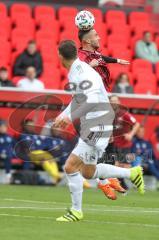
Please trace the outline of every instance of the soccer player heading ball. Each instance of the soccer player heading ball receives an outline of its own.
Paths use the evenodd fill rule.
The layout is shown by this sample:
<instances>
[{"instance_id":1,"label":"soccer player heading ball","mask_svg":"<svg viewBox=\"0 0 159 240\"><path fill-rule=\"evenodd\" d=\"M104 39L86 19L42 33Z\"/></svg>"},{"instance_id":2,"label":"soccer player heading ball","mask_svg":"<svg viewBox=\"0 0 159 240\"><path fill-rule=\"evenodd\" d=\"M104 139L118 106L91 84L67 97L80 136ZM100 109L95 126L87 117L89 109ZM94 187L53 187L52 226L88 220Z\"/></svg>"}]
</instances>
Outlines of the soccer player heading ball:
<instances>
[{"instance_id":1,"label":"soccer player heading ball","mask_svg":"<svg viewBox=\"0 0 159 240\"><path fill-rule=\"evenodd\" d=\"M81 47L78 50L78 56L80 60L85 62L91 66L97 72L98 72L102 79L105 87L108 92L110 89L111 82L110 73L108 66L108 64L120 64L125 65L129 64L129 61L121 59L114 58L106 56L103 56L100 51L99 53L100 45L100 37L96 30L94 28L94 23L95 21L93 16L90 12L86 11L82 11L77 14L77 15L75 19L76 24L79 30L78 35ZM117 198L115 191L119 192L124 193L126 190L122 188L118 179L110 179L106 180L99 180L98 185L99 188L104 192L105 196L109 198L109 199L116 200Z\"/></svg>"}]
</instances>

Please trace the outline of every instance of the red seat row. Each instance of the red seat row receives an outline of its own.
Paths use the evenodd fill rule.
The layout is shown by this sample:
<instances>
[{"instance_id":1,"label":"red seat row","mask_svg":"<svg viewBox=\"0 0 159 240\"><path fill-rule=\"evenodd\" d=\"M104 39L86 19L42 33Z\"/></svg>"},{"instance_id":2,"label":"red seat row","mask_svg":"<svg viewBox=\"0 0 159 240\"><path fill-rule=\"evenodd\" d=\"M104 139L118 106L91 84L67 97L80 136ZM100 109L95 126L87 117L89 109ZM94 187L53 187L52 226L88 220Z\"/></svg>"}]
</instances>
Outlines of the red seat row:
<instances>
[{"instance_id":1,"label":"red seat row","mask_svg":"<svg viewBox=\"0 0 159 240\"><path fill-rule=\"evenodd\" d=\"M78 11L78 9L73 7L62 7L57 10L50 6L37 6L33 9L27 4L12 4L9 10L6 5L0 2L0 66L6 66L11 73L11 67L19 53L21 53L25 48L29 40L35 39L40 50L44 61L44 71L41 77L47 88L59 88L63 89L67 81L67 77L66 72L60 65L57 53L57 45L59 41L70 38L78 42L78 31L74 24L74 18ZM101 38L101 45L103 49L103 54L125 59L132 60L134 56L134 47L137 40L141 38L143 31L150 30L153 34L154 30L150 22L150 17L148 13L140 12L131 12L127 18L125 12L110 10L103 15L100 9L88 8L95 16L96 22L95 26ZM111 75L114 83L115 79L120 72L124 72L128 73L130 80L135 87L135 91L141 91L140 84L147 86L149 82L152 93L156 89L159 78L159 64L156 64L156 75L154 75L151 63L138 59L137 60L133 60L131 66L127 67L119 65L110 65ZM156 42L159 48L159 37L157 37ZM19 78L14 78L14 82L18 82ZM146 78L146 84L144 82Z\"/></svg>"},{"instance_id":2,"label":"red seat row","mask_svg":"<svg viewBox=\"0 0 159 240\"><path fill-rule=\"evenodd\" d=\"M23 16L27 16L28 18L34 16L36 22L40 23L44 19L49 18L49 20L52 20L57 18L61 21L66 19L70 19L74 18L78 11L79 10L75 7L64 7L66 6L60 7L57 11L51 6L47 6L43 5L39 6L36 6L33 12L30 5L22 3L23 4L19 3L12 4L9 10L9 12L5 4L1 3L0 6L0 12L1 18L5 17L9 14L10 15L12 20L15 21ZM151 23L150 22L150 18L149 13L141 12L131 12L127 19L127 16L125 12L120 10L116 11L117 10L110 10L103 15L101 10L94 8L86 8L86 10L88 10L92 12L98 22L106 21L108 24L115 23L119 25L118 23L122 23L125 24L128 22L132 27L136 26L136 23L147 24Z\"/></svg>"}]
</instances>

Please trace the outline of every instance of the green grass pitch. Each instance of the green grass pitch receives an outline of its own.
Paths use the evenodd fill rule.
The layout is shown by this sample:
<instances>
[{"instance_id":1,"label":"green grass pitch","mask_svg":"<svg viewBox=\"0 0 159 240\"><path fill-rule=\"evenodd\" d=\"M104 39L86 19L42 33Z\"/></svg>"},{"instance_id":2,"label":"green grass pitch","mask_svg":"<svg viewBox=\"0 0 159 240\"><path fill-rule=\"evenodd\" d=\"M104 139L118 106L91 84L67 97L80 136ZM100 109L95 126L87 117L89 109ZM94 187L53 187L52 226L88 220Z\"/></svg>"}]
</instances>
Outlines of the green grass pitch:
<instances>
[{"instance_id":1,"label":"green grass pitch","mask_svg":"<svg viewBox=\"0 0 159 240\"><path fill-rule=\"evenodd\" d=\"M63 187L56 187L4 186L0 186L0 239L5 240L85 240L159 240L159 192L146 192L145 196L140 196L137 192L131 191L126 196L118 195L118 201L113 201L107 200L99 190L93 189L84 191L83 207L84 209L84 220L80 222L68 223L58 223L54 220L65 212L66 208L70 206L70 196L67 188Z\"/></svg>"}]
</instances>

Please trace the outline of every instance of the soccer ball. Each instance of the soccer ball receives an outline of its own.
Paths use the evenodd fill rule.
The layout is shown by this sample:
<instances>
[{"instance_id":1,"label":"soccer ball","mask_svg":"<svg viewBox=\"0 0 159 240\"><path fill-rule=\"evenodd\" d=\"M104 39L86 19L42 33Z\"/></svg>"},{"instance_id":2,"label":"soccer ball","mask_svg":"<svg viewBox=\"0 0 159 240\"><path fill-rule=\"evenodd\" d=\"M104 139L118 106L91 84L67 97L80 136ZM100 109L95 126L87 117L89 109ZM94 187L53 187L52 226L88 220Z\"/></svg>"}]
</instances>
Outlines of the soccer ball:
<instances>
[{"instance_id":1,"label":"soccer ball","mask_svg":"<svg viewBox=\"0 0 159 240\"><path fill-rule=\"evenodd\" d=\"M94 25L95 23L95 19L92 13L88 11L84 10L82 11L81 11L76 15L75 20L75 25L81 30L86 30L86 31L91 29Z\"/></svg>"}]
</instances>

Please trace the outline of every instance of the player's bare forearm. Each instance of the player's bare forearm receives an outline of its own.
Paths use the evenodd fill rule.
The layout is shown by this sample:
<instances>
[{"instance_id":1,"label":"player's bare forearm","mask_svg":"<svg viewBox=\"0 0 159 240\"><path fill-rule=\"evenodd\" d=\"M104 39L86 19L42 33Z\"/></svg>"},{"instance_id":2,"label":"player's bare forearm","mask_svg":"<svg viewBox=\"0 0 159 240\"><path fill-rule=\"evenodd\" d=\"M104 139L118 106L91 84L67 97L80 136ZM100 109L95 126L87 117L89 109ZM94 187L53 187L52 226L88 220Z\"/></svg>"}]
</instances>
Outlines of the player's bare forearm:
<instances>
[{"instance_id":1,"label":"player's bare forearm","mask_svg":"<svg viewBox=\"0 0 159 240\"><path fill-rule=\"evenodd\" d=\"M125 134L126 135L124 135L126 140L128 141L132 141L133 138L137 132L140 126L140 125L138 122L136 123L135 124L130 132Z\"/></svg>"},{"instance_id":2,"label":"player's bare forearm","mask_svg":"<svg viewBox=\"0 0 159 240\"><path fill-rule=\"evenodd\" d=\"M136 122L132 129L130 133L133 138L136 134L140 126L141 125L137 122Z\"/></svg>"}]
</instances>

